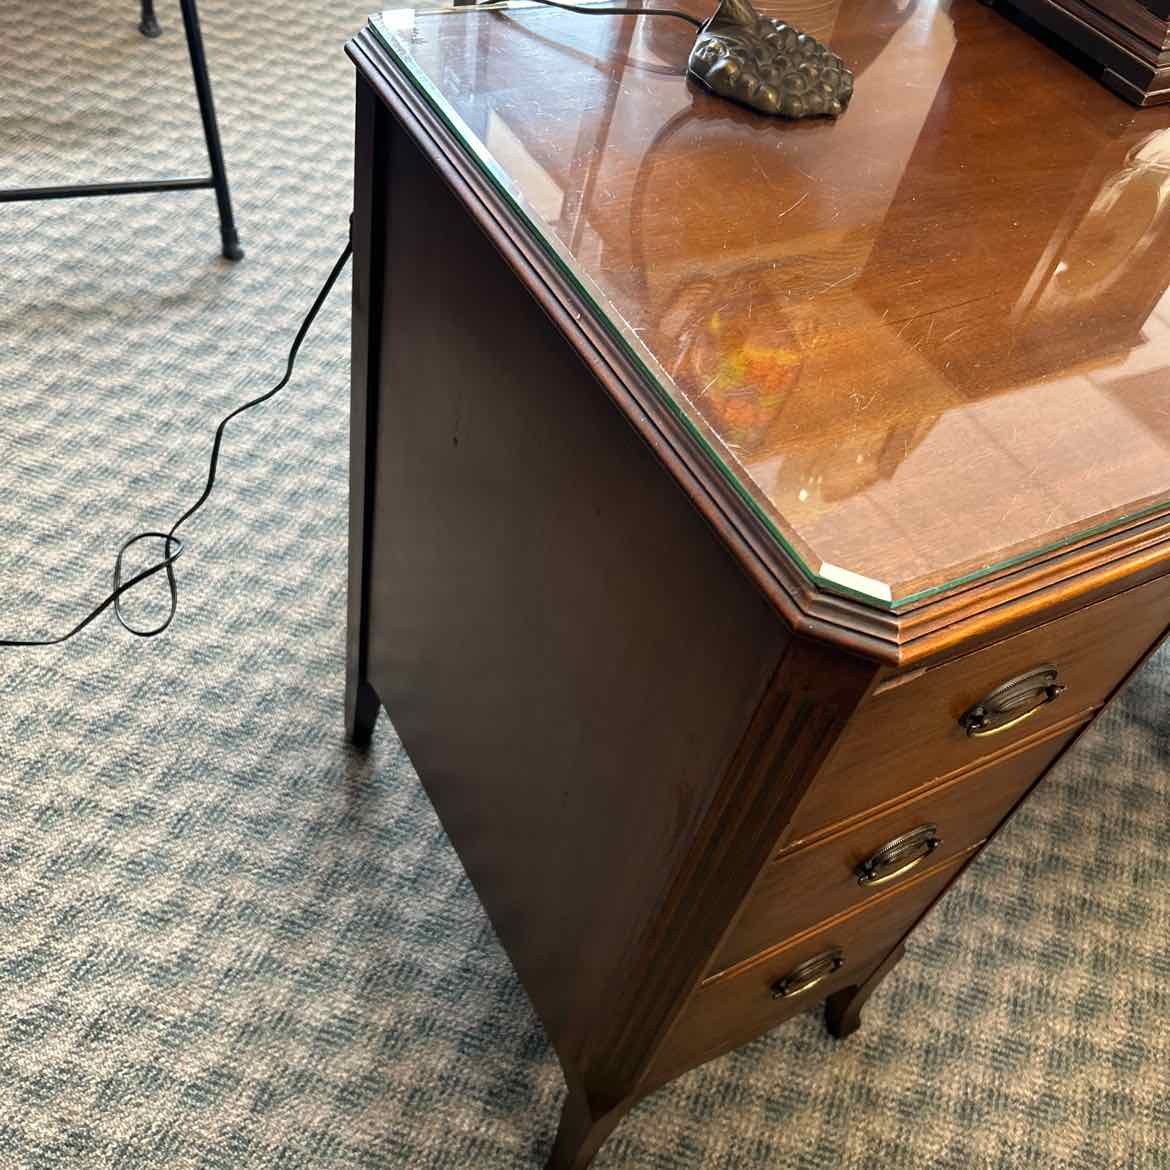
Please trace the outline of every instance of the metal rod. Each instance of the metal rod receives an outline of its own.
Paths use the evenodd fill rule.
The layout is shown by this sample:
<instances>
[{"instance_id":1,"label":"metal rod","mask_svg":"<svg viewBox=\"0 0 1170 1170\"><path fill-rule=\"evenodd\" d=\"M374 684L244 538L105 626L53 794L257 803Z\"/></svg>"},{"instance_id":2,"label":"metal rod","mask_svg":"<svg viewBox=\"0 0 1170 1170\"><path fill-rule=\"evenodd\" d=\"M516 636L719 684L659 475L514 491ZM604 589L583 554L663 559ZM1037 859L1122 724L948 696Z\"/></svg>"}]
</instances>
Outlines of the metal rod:
<instances>
[{"instance_id":1,"label":"metal rod","mask_svg":"<svg viewBox=\"0 0 1170 1170\"><path fill-rule=\"evenodd\" d=\"M158 192L205 189L214 187L214 178L206 177L98 183L75 185L0 190L0 202L10 202L105 196Z\"/></svg>"},{"instance_id":2,"label":"metal rod","mask_svg":"<svg viewBox=\"0 0 1170 1170\"><path fill-rule=\"evenodd\" d=\"M200 109L219 213L223 254L227 259L237 260L243 257L234 220L224 160L195 0L180 0L182 14L190 56L195 87Z\"/></svg>"},{"instance_id":3,"label":"metal rod","mask_svg":"<svg viewBox=\"0 0 1170 1170\"><path fill-rule=\"evenodd\" d=\"M94 183L17 189L0 189L0 203L204 189L214 189L218 207L223 256L236 261L243 256L235 225L223 156L195 0L180 0L185 32L211 169L211 177ZM159 31L152 0L142 0L142 19L139 30L146 36L157 36Z\"/></svg>"}]
</instances>

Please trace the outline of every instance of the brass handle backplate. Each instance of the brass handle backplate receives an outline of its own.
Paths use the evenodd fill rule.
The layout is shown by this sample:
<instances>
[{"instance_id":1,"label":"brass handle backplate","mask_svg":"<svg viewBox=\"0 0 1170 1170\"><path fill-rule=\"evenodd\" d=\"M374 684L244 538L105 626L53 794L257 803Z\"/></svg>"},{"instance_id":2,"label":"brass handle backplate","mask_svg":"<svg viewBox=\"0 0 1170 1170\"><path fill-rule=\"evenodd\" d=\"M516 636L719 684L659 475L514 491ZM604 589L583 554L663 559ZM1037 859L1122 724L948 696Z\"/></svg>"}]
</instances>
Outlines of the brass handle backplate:
<instances>
[{"instance_id":1,"label":"brass handle backplate","mask_svg":"<svg viewBox=\"0 0 1170 1170\"><path fill-rule=\"evenodd\" d=\"M1059 683L1057 667L1050 665L1044 665L1004 682L960 716L959 722L968 736L978 737L996 734L1008 730L1030 717L1065 691L1065 686Z\"/></svg>"},{"instance_id":2,"label":"brass handle backplate","mask_svg":"<svg viewBox=\"0 0 1170 1170\"><path fill-rule=\"evenodd\" d=\"M810 990L837 971L844 964L844 954L839 950L832 950L813 957L796 967L788 974L772 985L771 992L773 998L777 999L794 997Z\"/></svg>"},{"instance_id":3,"label":"brass handle backplate","mask_svg":"<svg viewBox=\"0 0 1170 1170\"><path fill-rule=\"evenodd\" d=\"M896 879L912 870L935 851L941 843L935 824L924 824L890 841L857 867L858 884L869 887L878 886Z\"/></svg>"}]
</instances>

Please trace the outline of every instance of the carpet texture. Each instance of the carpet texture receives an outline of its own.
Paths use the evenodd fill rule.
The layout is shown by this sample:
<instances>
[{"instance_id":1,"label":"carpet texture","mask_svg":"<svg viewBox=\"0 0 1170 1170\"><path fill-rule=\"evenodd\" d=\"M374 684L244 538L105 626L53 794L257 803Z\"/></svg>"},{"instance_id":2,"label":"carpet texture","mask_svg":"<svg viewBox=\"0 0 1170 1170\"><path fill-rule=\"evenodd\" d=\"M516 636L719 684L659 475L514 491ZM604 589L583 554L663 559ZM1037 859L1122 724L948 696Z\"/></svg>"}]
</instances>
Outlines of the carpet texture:
<instances>
[{"instance_id":1,"label":"carpet texture","mask_svg":"<svg viewBox=\"0 0 1170 1170\"><path fill-rule=\"evenodd\" d=\"M287 395L229 430L219 491L186 533L178 619L167 637L142 643L105 618L64 649L0 652L0 1164L5 1170L540 1167L554 1131L564 1084L543 1034L386 720L368 757L348 751L342 734L349 277L323 312ZM906 958L869 1005L861 1033L838 1045L812 1014L671 1084L635 1110L596 1159L597 1170L1083 1168L1170 1167L1170 756L1165 715L1170 658L1153 660L915 935ZM366 15L352 0L275 5L205 0L201 10L246 259L236 267L218 259L213 199L204 193L0 207L0 637L59 632L106 590L115 547L135 529L165 527L200 491L213 421L276 380L293 330L345 239L351 177L353 74L340 46ZM163 40L141 39L132 1L0 0L0 182L13 185L202 172L205 163L176 4L162 3ZM164 598L148 595L129 606L144 621L161 611Z\"/></svg>"}]
</instances>

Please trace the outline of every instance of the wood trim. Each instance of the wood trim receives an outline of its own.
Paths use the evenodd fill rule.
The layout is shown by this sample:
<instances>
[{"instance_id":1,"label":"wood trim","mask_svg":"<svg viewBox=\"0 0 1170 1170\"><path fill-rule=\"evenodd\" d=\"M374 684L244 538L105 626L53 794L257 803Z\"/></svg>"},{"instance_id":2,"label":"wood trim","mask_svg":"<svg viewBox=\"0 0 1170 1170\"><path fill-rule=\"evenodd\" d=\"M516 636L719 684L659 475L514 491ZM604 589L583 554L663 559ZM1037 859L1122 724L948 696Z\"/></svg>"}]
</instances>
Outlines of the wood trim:
<instances>
[{"instance_id":1,"label":"wood trim","mask_svg":"<svg viewBox=\"0 0 1170 1170\"><path fill-rule=\"evenodd\" d=\"M610 1014L611 1029L599 1029L583 1062L589 1086L637 1086L649 1069L656 1050L700 983L702 975L737 917L784 824L790 818L835 739L866 690L873 668L862 659L844 659L814 644L794 639L773 677L707 811L685 859L673 879L665 903L630 962L631 975L621 1009Z\"/></svg>"},{"instance_id":2,"label":"wood trim","mask_svg":"<svg viewBox=\"0 0 1170 1170\"><path fill-rule=\"evenodd\" d=\"M358 69L461 201L537 302L560 329L637 432L648 443L698 509L731 548L740 564L792 627L799 625L833 642L881 657L882 643L873 636L836 627L831 621L806 617L794 599L808 589L802 573L786 560L770 565L761 550L768 549L776 561L774 540L729 484L711 477L709 460L696 441L632 366L615 341L595 319L594 311L554 265L544 250L521 229L500 195L461 150L439 118L398 73L373 34L363 30L345 46ZM888 624L879 611L872 611L879 627Z\"/></svg>"},{"instance_id":3,"label":"wood trim","mask_svg":"<svg viewBox=\"0 0 1170 1170\"><path fill-rule=\"evenodd\" d=\"M1170 513L1146 521L1132 529L1070 547L1058 563L1026 567L1005 579L980 582L966 593L952 594L902 616L899 668L908 669L979 648L1036 625L1043 624L1165 574L1170 568Z\"/></svg>"},{"instance_id":4,"label":"wood trim","mask_svg":"<svg viewBox=\"0 0 1170 1170\"><path fill-rule=\"evenodd\" d=\"M379 123L387 115L364 79L358 75L356 102L356 158L371 160L356 170L350 235L353 248L351 351L349 538L347 593L347 665L345 707L349 738L361 747L368 741L380 706L368 679L369 613L369 569L376 474L377 419L379 402L384 288L383 276L388 178L387 136L379 131Z\"/></svg>"}]
</instances>

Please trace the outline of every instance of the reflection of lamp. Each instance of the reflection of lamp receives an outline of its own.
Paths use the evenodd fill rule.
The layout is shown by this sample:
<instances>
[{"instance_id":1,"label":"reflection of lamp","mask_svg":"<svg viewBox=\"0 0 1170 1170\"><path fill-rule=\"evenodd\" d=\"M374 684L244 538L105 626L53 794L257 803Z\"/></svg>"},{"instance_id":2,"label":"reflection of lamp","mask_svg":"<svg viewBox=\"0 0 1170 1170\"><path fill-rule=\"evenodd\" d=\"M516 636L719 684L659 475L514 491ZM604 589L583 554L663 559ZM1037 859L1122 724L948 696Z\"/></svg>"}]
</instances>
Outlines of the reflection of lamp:
<instances>
[{"instance_id":1,"label":"reflection of lamp","mask_svg":"<svg viewBox=\"0 0 1170 1170\"><path fill-rule=\"evenodd\" d=\"M837 55L813 37L775 18L760 15L748 0L721 0L714 14L704 22L676 9L597 8L546 0L538 2L585 14L672 15L696 25L700 31L688 59L688 74L713 93L767 114L778 114L793 118L822 115L837 116L843 112L852 97L854 76Z\"/></svg>"},{"instance_id":2,"label":"reflection of lamp","mask_svg":"<svg viewBox=\"0 0 1170 1170\"><path fill-rule=\"evenodd\" d=\"M1106 296L1115 284L1130 277L1146 251L1158 245L1160 232L1164 233L1166 208L1170 201L1170 131L1157 131L1129 151L1124 166L1103 183L1099 193L1065 246L1049 287L1053 294L1070 299Z\"/></svg>"}]
</instances>

